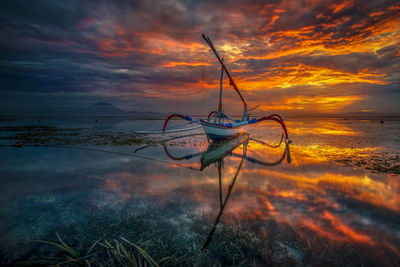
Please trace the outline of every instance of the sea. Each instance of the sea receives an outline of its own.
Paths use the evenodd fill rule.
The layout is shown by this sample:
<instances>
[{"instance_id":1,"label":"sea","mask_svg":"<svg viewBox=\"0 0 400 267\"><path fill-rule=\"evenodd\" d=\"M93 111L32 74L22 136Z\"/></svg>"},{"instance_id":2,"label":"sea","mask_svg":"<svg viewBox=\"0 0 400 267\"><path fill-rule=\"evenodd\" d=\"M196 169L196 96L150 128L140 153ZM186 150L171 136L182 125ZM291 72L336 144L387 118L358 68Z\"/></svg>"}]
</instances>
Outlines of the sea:
<instances>
[{"instance_id":1,"label":"sea","mask_svg":"<svg viewBox=\"0 0 400 267\"><path fill-rule=\"evenodd\" d=\"M0 265L121 266L270 266L400 266L400 120L295 117L284 119L292 143L286 144L279 123L269 122L247 126L244 133L229 140L217 142L208 139L202 128L178 133L160 134L156 132L162 129L163 118L105 117L83 118L9 118L0 120ZM183 122L173 119L168 129L193 127ZM145 134L136 131L151 131Z\"/></svg>"}]
</instances>

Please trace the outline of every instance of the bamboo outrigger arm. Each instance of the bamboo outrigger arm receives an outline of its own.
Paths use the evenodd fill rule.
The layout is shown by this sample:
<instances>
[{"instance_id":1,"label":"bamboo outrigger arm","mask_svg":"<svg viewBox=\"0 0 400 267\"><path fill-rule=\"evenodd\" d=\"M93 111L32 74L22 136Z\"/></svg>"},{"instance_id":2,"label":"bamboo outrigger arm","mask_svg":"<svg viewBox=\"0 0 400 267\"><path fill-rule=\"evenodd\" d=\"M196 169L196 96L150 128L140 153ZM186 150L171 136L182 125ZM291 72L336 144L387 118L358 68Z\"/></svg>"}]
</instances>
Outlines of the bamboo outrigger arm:
<instances>
[{"instance_id":1,"label":"bamboo outrigger arm","mask_svg":"<svg viewBox=\"0 0 400 267\"><path fill-rule=\"evenodd\" d=\"M220 57L218 53L214 47L210 39L203 34L202 35L203 39L205 40L212 50L229 78L230 82L231 86L232 85L239 95L244 105L246 113L247 113L247 104L240 92L237 86L228 70Z\"/></svg>"}]
</instances>

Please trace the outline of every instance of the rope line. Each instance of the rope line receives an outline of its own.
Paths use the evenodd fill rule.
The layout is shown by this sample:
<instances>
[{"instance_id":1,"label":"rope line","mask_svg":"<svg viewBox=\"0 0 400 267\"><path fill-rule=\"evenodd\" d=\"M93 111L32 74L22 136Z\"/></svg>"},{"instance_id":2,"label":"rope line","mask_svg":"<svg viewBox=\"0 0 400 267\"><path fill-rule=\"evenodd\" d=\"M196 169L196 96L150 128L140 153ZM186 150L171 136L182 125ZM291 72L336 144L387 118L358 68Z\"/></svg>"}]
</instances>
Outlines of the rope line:
<instances>
[{"instance_id":1,"label":"rope line","mask_svg":"<svg viewBox=\"0 0 400 267\"><path fill-rule=\"evenodd\" d=\"M187 128L171 130L161 131L133 131L134 133L141 134L158 134L169 133L173 133L187 131L197 129L202 127L202 125L200 125L196 126Z\"/></svg>"},{"instance_id":2,"label":"rope line","mask_svg":"<svg viewBox=\"0 0 400 267\"><path fill-rule=\"evenodd\" d=\"M127 153L108 150L86 147L73 146L57 145L42 145L43 147L60 148L91 151L101 152L120 155L124 156L128 156L145 160L147 160L174 166L180 166L180 167L198 171L200 171L200 170L193 167L182 164L157 159L144 156L140 156L136 154Z\"/></svg>"}]
</instances>

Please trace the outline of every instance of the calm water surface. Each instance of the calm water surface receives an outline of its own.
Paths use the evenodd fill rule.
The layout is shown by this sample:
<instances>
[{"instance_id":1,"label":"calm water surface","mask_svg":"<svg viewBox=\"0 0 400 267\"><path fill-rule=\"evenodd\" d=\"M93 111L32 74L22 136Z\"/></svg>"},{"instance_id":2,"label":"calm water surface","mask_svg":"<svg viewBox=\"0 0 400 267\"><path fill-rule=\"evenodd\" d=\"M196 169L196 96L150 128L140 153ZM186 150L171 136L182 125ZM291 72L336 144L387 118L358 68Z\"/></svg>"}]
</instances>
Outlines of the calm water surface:
<instances>
[{"instance_id":1,"label":"calm water surface","mask_svg":"<svg viewBox=\"0 0 400 267\"><path fill-rule=\"evenodd\" d=\"M278 147L281 136L281 129L272 123L247 128L249 134L221 144L209 143L202 130L185 133L186 137L153 135L154 140L166 140L163 144L149 146L144 144L115 146L109 145L48 145L11 147L11 141L3 140L0 150L0 250L1 264L45 257L51 249L45 244L23 241L40 239L57 242L55 231L71 246L81 249L98 239L111 240L124 237L139 245L162 265L263 265L267 264L290 265L365 265L400 266L400 177L399 173L400 137L400 121L387 122L351 120L294 120L286 122L292 142L289 152L283 143ZM128 132L141 129L158 130L163 122L158 120L104 120L96 124L89 120L75 121L41 120L40 125L52 125L63 128L79 128L81 132L103 133ZM1 126L35 125L37 121L1 121ZM3 131L0 136L10 136L13 132Z\"/></svg>"}]
</instances>

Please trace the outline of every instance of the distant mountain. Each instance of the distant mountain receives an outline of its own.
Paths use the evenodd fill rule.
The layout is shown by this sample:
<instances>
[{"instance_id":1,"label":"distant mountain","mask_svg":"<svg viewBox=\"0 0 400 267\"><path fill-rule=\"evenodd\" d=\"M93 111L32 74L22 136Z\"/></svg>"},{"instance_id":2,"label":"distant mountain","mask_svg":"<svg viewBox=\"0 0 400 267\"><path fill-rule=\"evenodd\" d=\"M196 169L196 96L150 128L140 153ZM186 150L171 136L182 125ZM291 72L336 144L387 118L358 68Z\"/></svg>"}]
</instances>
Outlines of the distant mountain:
<instances>
[{"instance_id":1,"label":"distant mountain","mask_svg":"<svg viewBox=\"0 0 400 267\"><path fill-rule=\"evenodd\" d=\"M148 112L134 111L136 110L128 111L124 110L116 107L109 103L103 102L98 102L86 108L82 108L73 110L66 112L66 115L73 116L89 116L93 117L94 116L148 116L146 117L152 116L156 116L163 115L162 113Z\"/></svg>"},{"instance_id":2,"label":"distant mountain","mask_svg":"<svg viewBox=\"0 0 400 267\"><path fill-rule=\"evenodd\" d=\"M98 102L94 104L91 106L96 107L100 107L109 106L113 106L109 103L103 102Z\"/></svg>"}]
</instances>

